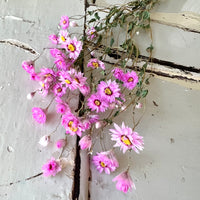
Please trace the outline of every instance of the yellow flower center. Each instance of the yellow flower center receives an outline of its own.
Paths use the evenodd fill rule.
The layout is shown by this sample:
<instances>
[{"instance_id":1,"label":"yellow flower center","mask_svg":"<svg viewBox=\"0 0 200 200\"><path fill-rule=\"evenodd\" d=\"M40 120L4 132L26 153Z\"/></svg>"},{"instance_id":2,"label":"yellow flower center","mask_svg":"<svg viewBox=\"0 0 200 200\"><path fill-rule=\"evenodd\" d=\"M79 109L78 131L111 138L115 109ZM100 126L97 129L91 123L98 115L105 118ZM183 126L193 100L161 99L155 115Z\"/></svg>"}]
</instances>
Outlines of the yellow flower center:
<instances>
[{"instance_id":1,"label":"yellow flower center","mask_svg":"<svg viewBox=\"0 0 200 200\"><path fill-rule=\"evenodd\" d=\"M93 33L95 32L90 32L91 35L95 34Z\"/></svg>"},{"instance_id":2,"label":"yellow flower center","mask_svg":"<svg viewBox=\"0 0 200 200\"><path fill-rule=\"evenodd\" d=\"M43 82L41 85L44 89L45 85Z\"/></svg>"},{"instance_id":3,"label":"yellow flower center","mask_svg":"<svg viewBox=\"0 0 200 200\"><path fill-rule=\"evenodd\" d=\"M73 44L69 44L68 46L68 50L70 50L72 52L76 51L75 50L75 46Z\"/></svg>"},{"instance_id":4,"label":"yellow flower center","mask_svg":"<svg viewBox=\"0 0 200 200\"><path fill-rule=\"evenodd\" d=\"M75 132L79 129L76 127L72 127L73 123L73 121L69 121L68 126L69 127L71 131Z\"/></svg>"},{"instance_id":5,"label":"yellow flower center","mask_svg":"<svg viewBox=\"0 0 200 200\"><path fill-rule=\"evenodd\" d=\"M130 146L132 144L128 137L124 135L121 137L121 140L125 145Z\"/></svg>"},{"instance_id":6,"label":"yellow flower center","mask_svg":"<svg viewBox=\"0 0 200 200\"><path fill-rule=\"evenodd\" d=\"M49 77L53 76L49 73L45 75L46 78Z\"/></svg>"},{"instance_id":7,"label":"yellow flower center","mask_svg":"<svg viewBox=\"0 0 200 200\"><path fill-rule=\"evenodd\" d=\"M108 86L107 88L105 88L104 92L106 93L104 94L111 95L112 95L112 92Z\"/></svg>"},{"instance_id":8,"label":"yellow flower center","mask_svg":"<svg viewBox=\"0 0 200 200\"><path fill-rule=\"evenodd\" d=\"M67 41L66 40L65 37L61 35L61 37L60 37L63 42Z\"/></svg>"},{"instance_id":9,"label":"yellow flower center","mask_svg":"<svg viewBox=\"0 0 200 200\"><path fill-rule=\"evenodd\" d=\"M62 88L58 88L57 91L59 94L62 90Z\"/></svg>"},{"instance_id":10,"label":"yellow flower center","mask_svg":"<svg viewBox=\"0 0 200 200\"><path fill-rule=\"evenodd\" d=\"M101 104L102 103L98 100L96 100L94 101L95 105L100 106Z\"/></svg>"},{"instance_id":11,"label":"yellow flower center","mask_svg":"<svg viewBox=\"0 0 200 200\"><path fill-rule=\"evenodd\" d=\"M133 82L134 79L131 77L128 79L128 82Z\"/></svg>"},{"instance_id":12,"label":"yellow flower center","mask_svg":"<svg viewBox=\"0 0 200 200\"><path fill-rule=\"evenodd\" d=\"M100 67L98 66L100 65L96 62L92 62L92 65L96 68Z\"/></svg>"},{"instance_id":13,"label":"yellow flower center","mask_svg":"<svg viewBox=\"0 0 200 200\"><path fill-rule=\"evenodd\" d=\"M73 123L73 121L69 121L68 126L71 127L72 127Z\"/></svg>"},{"instance_id":14,"label":"yellow flower center","mask_svg":"<svg viewBox=\"0 0 200 200\"><path fill-rule=\"evenodd\" d=\"M63 24L66 24L66 20L65 21L64 19Z\"/></svg>"},{"instance_id":15,"label":"yellow flower center","mask_svg":"<svg viewBox=\"0 0 200 200\"><path fill-rule=\"evenodd\" d=\"M106 167L105 163L101 161L100 164L104 169Z\"/></svg>"},{"instance_id":16,"label":"yellow flower center","mask_svg":"<svg viewBox=\"0 0 200 200\"><path fill-rule=\"evenodd\" d=\"M68 84L71 84L71 81L67 79L64 81Z\"/></svg>"}]
</instances>

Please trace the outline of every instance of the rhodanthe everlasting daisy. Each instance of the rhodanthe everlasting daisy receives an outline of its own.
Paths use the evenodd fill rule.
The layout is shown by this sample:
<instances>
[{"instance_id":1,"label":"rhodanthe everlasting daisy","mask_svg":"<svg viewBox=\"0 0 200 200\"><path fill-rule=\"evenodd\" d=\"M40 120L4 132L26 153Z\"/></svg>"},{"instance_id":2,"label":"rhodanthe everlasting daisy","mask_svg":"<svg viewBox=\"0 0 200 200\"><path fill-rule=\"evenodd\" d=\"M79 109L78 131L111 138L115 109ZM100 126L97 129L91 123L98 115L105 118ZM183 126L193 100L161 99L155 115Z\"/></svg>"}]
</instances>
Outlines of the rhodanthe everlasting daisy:
<instances>
[{"instance_id":1,"label":"rhodanthe everlasting daisy","mask_svg":"<svg viewBox=\"0 0 200 200\"><path fill-rule=\"evenodd\" d=\"M74 59L74 60L77 59L82 49L82 42L77 40L77 39L75 36L72 40L69 36L66 40L65 44L62 45L62 47L66 49L66 50L69 54L69 58Z\"/></svg>"},{"instance_id":2,"label":"rhodanthe everlasting daisy","mask_svg":"<svg viewBox=\"0 0 200 200\"><path fill-rule=\"evenodd\" d=\"M104 99L110 103L114 102L116 101L115 97L116 98L120 96L120 89L118 85L115 81L108 80L107 82L101 81L97 88L98 94Z\"/></svg>"},{"instance_id":3,"label":"rhodanthe everlasting daisy","mask_svg":"<svg viewBox=\"0 0 200 200\"><path fill-rule=\"evenodd\" d=\"M27 73L31 74L35 73L34 64L32 61L23 61L22 63L22 67Z\"/></svg>"},{"instance_id":4,"label":"rhodanthe everlasting daisy","mask_svg":"<svg viewBox=\"0 0 200 200\"><path fill-rule=\"evenodd\" d=\"M60 21L60 25L62 28L63 29L67 29L69 26L69 17L67 16L62 16Z\"/></svg>"},{"instance_id":5,"label":"rhodanthe everlasting daisy","mask_svg":"<svg viewBox=\"0 0 200 200\"><path fill-rule=\"evenodd\" d=\"M112 70L113 74L113 76L117 79L121 81L123 81L124 75L125 75L122 69L116 67L116 68Z\"/></svg>"},{"instance_id":6,"label":"rhodanthe everlasting daisy","mask_svg":"<svg viewBox=\"0 0 200 200\"><path fill-rule=\"evenodd\" d=\"M63 83L66 87L67 88L71 89L69 90L73 90L77 89L77 87L73 82L73 80L69 72L67 71L61 71L60 74L60 80L62 85Z\"/></svg>"},{"instance_id":7,"label":"rhodanthe everlasting daisy","mask_svg":"<svg viewBox=\"0 0 200 200\"><path fill-rule=\"evenodd\" d=\"M68 37L68 32L65 30L60 30L58 40L60 44L65 44Z\"/></svg>"},{"instance_id":8,"label":"rhodanthe everlasting daisy","mask_svg":"<svg viewBox=\"0 0 200 200\"><path fill-rule=\"evenodd\" d=\"M46 114L45 113L41 108L37 107L33 107L32 110L32 115L35 121L42 124L46 122Z\"/></svg>"},{"instance_id":9,"label":"rhodanthe everlasting daisy","mask_svg":"<svg viewBox=\"0 0 200 200\"><path fill-rule=\"evenodd\" d=\"M138 133L137 132L133 132L132 129L126 126L125 125L123 121L122 126L123 127L120 127L116 124L114 122L114 125L115 129L110 129L111 135L111 140L116 141L116 144L113 146L116 147L120 147L124 154L127 150L131 149L135 151L137 153L139 153L139 150L142 151L144 147L143 146L143 137L138 135Z\"/></svg>"},{"instance_id":10,"label":"rhodanthe everlasting daisy","mask_svg":"<svg viewBox=\"0 0 200 200\"><path fill-rule=\"evenodd\" d=\"M61 139L56 142L56 146L58 149L63 148L66 144L66 140L65 139Z\"/></svg>"},{"instance_id":11,"label":"rhodanthe everlasting daisy","mask_svg":"<svg viewBox=\"0 0 200 200\"><path fill-rule=\"evenodd\" d=\"M45 177L51 176L55 176L57 173L61 171L61 167L58 160L57 162L55 159L55 158L52 157L51 160L50 160L45 164L44 164L42 168L43 174Z\"/></svg>"},{"instance_id":12,"label":"rhodanthe everlasting daisy","mask_svg":"<svg viewBox=\"0 0 200 200\"><path fill-rule=\"evenodd\" d=\"M54 44L58 44L58 37L54 34L53 34L49 36L49 40Z\"/></svg>"},{"instance_id":13,"label":"rhodanthe everlasting daisy","mask_svg":"<svg viewBox=\"0 0 200 200\"><path fill-rule=\"evenodd\" d=\"M91 27L87 32L87 36L89 40L94 40L92 39L96 38L96 29L93 27Z\"/></svg>"},{"instance_id":14,"label":"rhodanthe everlasting daisy","mask_svg":"<svg viewBox=\"0 0 200 200\"><path fill-rule=\"evenodd\" d=\"M101 98L100 95L96 94L92 94L88 100L87 99L88 103L87 104L89 108L93 111L96 111L97 113L100 112L105 112L105 110L109 107L108 103Z\"/></svg>"},{"instance_id":15,"label":"rhodanthe everlasting daisy","mask_svg":"<svg viewBox=\"0 0 200 200\"><path fill-rule=\"evenodd\" d=\"M50 136L48 135L43 135L45 136L41 137L38 143L44 147L45 147L49 144L50 140Z\"/></svg>"},{"instance_id":16,"label":"rhodanthe everlasting daisy","mask_svg":"<svg viewBox=\"0 0 200 200\"><path fill-rule=\"evenodd\" d=\"M90 68L96 69L100 67L101 68L104 70L105 70L105 64L101 61L97 59L90 59L87 65L87 67L92 67Z\"/></svg>"},{"instance_id":17,"label":"rhodanthe everlasting daisy","mask_svg":"<svg viewBox=\"0 0 200 200\"><path fill-rule=\"evenodd\" d=\"M53 91L55 95L55 96L59 96L59 97L63 96L66 92L66 87L63 87L62 84L58 83L53 87Z\"/></svg>"},{"instance_id":18,"label":"rhodanthe everlasting daisy","mask_svg":"<svg viewBox=\"0 0 200 200\"><path fill-rule=\"evenodd\" d=\"M79 142L80 147L82 150L86 149L90 149L92 145L92 143L91 136L87 135L83 137L82 137L80 141Z\"/></svg>"},{"instance_id":19,"label":"rhodanthe everlasting daisy","mask_svg":"<svg viewBox=\"0 0 200 200\"><path fill-rule=\"evenodd\" d=\"M96 166L97 169L101 174L104 170L106 174L111 174L109 173L115 171L115 170L119 165L117 160L114 155L111 151L107 151L109 152L101 152L96 154L98 155L94 156L93 157L93 161L92 161L95 166Z\"/></svg>"},{"instance_id":20,"label":"rhodanthe everlasting daisy","mask_svg":"<svg viewBox=\"0 0 200 200\"><path fill-rule=\"evenodd\" d=\"M127 193L129 189L131 190L132 188L136 189L135 186L135 185L132 180L129 174L128 175L128 171L126 171L121 173L113 179L113 182L117 181L116 186L117 189L124 192L125 193Z\"/></svg>"},{"instance_id":21,"label":"rhodanthe everlasting daisy","mask_svg":"<svg viewBox=\"0 0 200 200\"><path fill-rule=\"evenodd\" d=\"M62 127L63 125L66 130L66 134L68 134L72 135L72 136L76 134L81 137L82 133L82 125L80 121L76 116L71 113L68 113L62 116Z\"/></svg>"},{"instance_id":22,"label":"rhodanthe everlasting daisy","mask_svg":"<svg viewBox=\"0 0 200 200\"><path fill-rule=\"evenodd\" d=\"M137 72L132 71L131 72L127 72L124 77L123 80L124 83L123 86L129 89L130 90L131 90L137 85L138 81L138 77L136 73Z\"/></svg>"}]
</instances>

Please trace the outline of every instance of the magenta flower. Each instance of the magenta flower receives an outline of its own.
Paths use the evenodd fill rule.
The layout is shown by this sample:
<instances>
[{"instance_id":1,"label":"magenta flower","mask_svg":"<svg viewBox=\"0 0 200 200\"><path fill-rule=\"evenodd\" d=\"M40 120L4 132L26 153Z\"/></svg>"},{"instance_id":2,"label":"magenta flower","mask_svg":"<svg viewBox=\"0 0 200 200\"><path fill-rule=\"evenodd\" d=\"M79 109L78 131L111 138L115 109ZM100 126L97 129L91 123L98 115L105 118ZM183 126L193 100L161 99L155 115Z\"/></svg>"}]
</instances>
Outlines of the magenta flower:
<instances>
[{"instance_id":1,"label":"magenta flower","mask_svg":"<svg viewBox=\"0 0 200 200\"><path fill-rule=\"evenodd\" d=\"M75 71L77 70L71 69L70 72L71 73L73 74L73 84L77 86L79 88L87 84L86 80L88 79L85 77L84 78L84 74L80 72Z\"/></svg>"},{"instance_id":2,"label":"magenta flower","mask_svg":"<svg viewBox=\"0 0 200 200\"><path fill-rule=\"evenodd\" d=\"M39 75L40 75L40 77L41 81L46 82L52 83L50 82L55 81L56 74L55 73L52 69L48 68L44 68L46 67L40 69L40 71L41 71Z\"/></svg>"},{"instance_id":3,"label":"magenta flower","mask_svg":"<svg viewBox=\"0 0 200 200\"><path fill-rule=\"evenodd\" d=\"M56 142L56 146L58 149L63 148L66 144L66 140L65 139L61 139Z\"/></svg>"},{"instance_id":4,"label":"magenta flower","mask_svg":"<svg viewBox=\"0 0 200 200\"><path fill-rule=\"evenodd\" d=\"M124 82L123 86L129 89L130 90L131 90L137 85L138 81L138 77L136 73L137 72L132 71L131 72L127 72L124 77L123 82Z\"/></svg>"},{"instance_id":5,"label":"magenta flower","mask_svg":"<svg viewBox=\"0 0 200 200\"><path fill-rule=\"evenodd\" d=\"M54 44L58 44L58 39L56 35L54 34L53 34L49 36L49 40Z\"/></svg>"},{"instance_id":6,"label":"magenta flower","mask_svg":"<svg viewBox=\"0 0 200 200\"><path fill-rule=\"evenodd\" d=\"M33 107L32 110L32 115L35 121L42 124L46 122L46 114L45 113L41 108L37 107Z\"/></svg>"},{"instance_id":7,"label":"magenta flower","mask_svg":"<svg viewBox=\"0 0 200 200\"><path fill-rule=\"evenodd\" d=\"M97 113L100 112L105 112L106 110L109 106L107 102L100 97L100 95L96 94L92 94L88 100L87 99L88 103L87 104L89 108L93 111L96 111Z\"/></svg>"},{"instance_id":8,"label":"magenta flower","mask_svg":"<svg viewBox=\"0 0 200 200\"><path fill-rule=\"evenodd\" d=\"M36 81L40 81L40 76L36 73L31 73L30 75L30 79Z\"/></svg>"},{"instance_id":9,"label":"magenta flower","mask_svg":"<svg viewBox=\"0 0 200 200\"><path fill-rule=\"evenodd\" d=\"M115 81L108 80L107 82L101 81L97 88L98 94L104 99L110 103L115 102L115 98L119 97L120 95L120 89L118 85Z\"/></svg>"},{"instance_id":10,"label":"magenta flower","mask_svg":"<svg viewBox=\"0 0 200 200\"><path fill-rule=\"evenodd\" d=\"M77 117L71 113L66 113L68 114L64 114L62 117L62 122L61 122L63 127L66 129L66 133L72 135L72 136L76 134L81 137L82 133L81 123Z\"/></svg>"},{"instance_id":11,"label":"magenta flower","mask_svg":"<svg viewBox=\"0 0 200 200\"><path fill-rule=\"evenodd\" d=\"M87 65L87 67L92 67L94 69L101 67L104 71L105 69L105 64L101 61L97 59L90 59Z\"/></svg>"},{"instance_id":12,"label":"magenta flower","mask_svg":"<svg viewBox=\"0 0 200 200\"><path fill-rule=\"evenodd\" d=\"M62 52L62 51L55 48L54 49L50 49L50 54L53 56L51 57L57 58L61 58L59 57L65 58L65 56Z\"/></svg>"},{"instance_id":13,"label":"magenta flower","mask_svg":"<svg viewBox=\"0 0 200 200\"><path fill-rule=\"evenodd\" d=\"M22 67L27 73L31 74L35 73L34 64L32 61L23 61L22 63Z\"/></svg>"},{"instance_id":14,"label":"magenta flower","mask_svg":"<svg viewBox=\"0 0 200 200\"><path fill-rule=\"evenodd\" d=\"M101 174L104 170L106 174L110 174L110 172L112 172L116 170L116 169L119 165L117 160L114 155L112 151L109 151L105 152L96 153L98 154L95 156L93 156L93 160L92 161L95 166L96 166L97 169Z\"/></svg>"},{"instance_id":15,"label":"magenta flower","mask_svg":"<svg viewBox=\"0 0 200 200\"><path fill-rule=\"evenodd\" d=\"M73 90L77 89L76 83L75 85L73 81L73 80L69 72L67 71L61 71L60 74L60 78L61 84L63 84L68 88L71 90Z\"/></svg>"},{"instance_id":16,"label":"magenta flower","mask_svg":"<svg viewBox=\"0 0 200 200\"><path fill-rule=\"evenodd\" d=\"M87 35L89 40L94 40L92 39L96 38L96 29L93 27L92 27L87 31Z\"/></svg>"},{"instance_id":17,"label":"magenta flower","mask_svg":"<svg viewBox=\"0 0 200 200\"><path fill-rule=\"evenodd\" d=\"M60 25L62 28L63 29L67 29L69 26L69 17L67 16L61 16Z\"/></svg>"},{"instance_id":18,"label":"magenta flower","mask_svg":"<svg viewBox=\"0 0 200 200\"><path fill-rule=\"evenodd\" d=\"M66 50L69 54L69 58L74 59L74 60L77 59L82 49L82 42L77 40L77 39L75 36L72 40L69 36L66 40L65 44L62 45L62 47L66 49Z\"/></svg>"},{"instance_id":19,"label":"magenta flower","mask_svg":"<svg viewBox=\"0 0 200 200\"><path fill-rule=\"evenodd\" d=\"M53 87L53 89L54 95L57 96L61 97L62 96L66 93L66 87L63 87L62 84L58 83Z\"/></svg>"},{"instance_id":20,"label":"magenta flower","mask_svg":"<svg viewBox=\"0 0 200 200\"><path fill-rule=\"evenodd\" d=\"M82 137L80 141L79 142L80 147L82 150L86 149L90 149L92 145L92 143L91 136L87 135L83 137Z\"/></svg>"},{"instance_id":21,"label":"magenta flower","mask_svg":"<svg viewBox=\"0 0 200 200\"><path fill-rule=\"evenodd\" d=\"M46 177L50 176L54 176L59 172L61 171L61 167L58 161L54 160L56 159L52 157L51 160L50 160L45 164L42 166L43 175Z\"/></svg>"},{"instance_id":22,"label":"magenta flower","mask_svg":"<svg viewBox=\"0 0 200 200\"><path fill-rule=\"evenodd\" d=\"M85 96L89 95L90 91L90 87L88 85L84 85L80 87L79 88L80 92Z\"/></svg>"},{"instance_id":23,"label":"magenta flower","mask_svg":"<svg viewBox=\"0 0 200 200\"><path fill-rule=\"evenodd\" d=\"M124 75L125 75L122 69L118 68L116 68L112 70L113 74L113 76L117 79L121 81L123 81Z\"/></svg>"},{"instance_id":24,"label":"magenta flower","mask_svg":"<svg viewBox=\"0 0 200 200\"><path fill-rule=\"evenodd\" d=\"M120 147L121 151L122 149L124 154L128 149L132 149L137 153L139 153L139 150L142 151L144 147L143 146L143 137L138 135L138 133L137 132L133 132L131 128L125 126L124 121L122 124L122 127L120 127L116 124L114 122L114 125L115 129L110 129L111 135L111 140L116 141L116 145L115 143L114 147Z\"/></svg>"},{"instance_id":25,"label":"magenta flower","mask_svg":"<svg viewBox=\"0 0 200 200\"><path fill-rule=\"evenodd\" d=\"M69 112L69 106L66 104L58 103L56 106L56 112L61 114L65 114L68 110Z\"/></svg>"},{"instance_id":26,"label":"magenta flower","mask_svg":"<svg viewBox=\"0 0 200 200\"><path fill-rule=\"evenodd\" d=\"M64 30L61 30L59 33L59 35L58 40L60 44L62 44L66 43L66 41L68 37L68 32Z\"/></svg>"},{"instance_id":27,"label":"magenta flower","mask_svg":"<svg viewBox=\"0 0 200 200\"><path fill-rule=\"evenodd\" d=\"M116 186L117 189L124 192L125 193L127 193L129 189L132 190L132 188L136 189L135 186L135 185L132 180L132 179L128 173L128 171L126 171L121 173L113 179L113 182L117 181Z\"/></svg>"}]
</instances>

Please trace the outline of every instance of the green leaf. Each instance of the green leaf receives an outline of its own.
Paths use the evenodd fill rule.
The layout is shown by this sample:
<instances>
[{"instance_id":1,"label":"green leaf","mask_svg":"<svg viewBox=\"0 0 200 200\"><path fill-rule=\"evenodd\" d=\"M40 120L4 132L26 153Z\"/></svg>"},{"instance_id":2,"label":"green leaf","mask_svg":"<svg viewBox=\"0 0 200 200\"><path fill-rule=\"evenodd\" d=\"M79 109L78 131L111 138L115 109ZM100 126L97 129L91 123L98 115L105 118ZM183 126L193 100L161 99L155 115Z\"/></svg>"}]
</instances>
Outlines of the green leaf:
<instances>
[{"instance_id":1,"label":"green leaf","mask_svg":"<svg viewBox=\"0 0 200 200\"><path fill-rule=\"evenodd\" d=\"M152 52L154 48L152 45L152 44L145 50L148 52Z\"/></svg>"},{"instance_id":2,"label":"green leaf","mask_svg":"<svg viewBox=\"0 0 200 200\"><path fill-rule=\"evenodd\" d=\"M119 97L114 98L116 99L123 103L125 101Z\"/></svg>"},{"instance_id":3,"label":"green leaf","mask_svg":"<svg viewBox=\"0 0 200 200\"><path fill-rule=\"evenodd\" d=\"M136 92L136 96L138 96L139 97L141 93L141 89L138 89Z\"/></svg>"},{"instance_id":4,"label":"green leaf","mask_svg":"<svg viewBox=\"0 0 200 200\"><path fill-rule=\"evenodd\" d=\"M97 19L93 18L87 23L91 23L97 21L95 20Z\"/></svg>"},{"instance_id":5,"label":"green leaf","mask_svg":"<svg viewBox=\"0 0 200 200\"><path fill-rule=\"evenodd\" d=\"M146 97L148 93L148 90L142 90L141 94L142 98Z\"/></svg>"},{"instance_id":6,"label":"green leaf","mask_svg":"<svg viewBox=\"0 0 200 200\"><path fill-rule=\"evenodd\" d=\"M143 19L145 20L150 18L150 13L146 10L145 10L142 15Z\"/></svg>"},{"instance_id":7,"label":"green leaf","mask_svg":"<svg viewBox=\"0 0 200 200\"><path fill-rule=\"evenodd\" d=\"M115 112L113 116L116 117L118 114L119 116L120 111L119 110Z\"/></svg>"},{"instance_id":8,"label":"green leaf","mask_svg":"<svg viewBox=\"0 0 200 200\"><path fill-rule=\"evenodd\" d=\"M108 46L105 50L106 55L107 54L111 53L111 50Z\"/></svg>"},{"instance_id":9,"label":"green leaf","mask_svg":"<svg viewBox=\"0 0 200 200\"><path fill-rule=\"evenodd\" d=\"M91 16L94 12L95 11L88 11L88 14Z\"/></svg>"},{"instance_id":10,"label":"green leaf","mask_svg":"<svg viewBox=\"0 0 200 200\"><path fill-rule=\"evenodd\" d=\"M97 42L98 45L102 40L102 35L99 35Z\"/></svg>"},{"instance_id":11,"label":"green leaf","mask_svg":"<svg viewBox=\"0 0 200 200\"><path fill-rule=\"evenodd\" d=\"M114 42L114 38L111 38L110 44L111 48Z\"/></svg>"},{"instance_id":12,"label":"green leaf","mask_svg":"<svg viewBox=\"0 0 200 200\"><path fill-rule=\"evenodd\" d=\"M100 18L97 12L94 14L94 17L98 20L100 20Z\"/></svg>"}]
</instances>

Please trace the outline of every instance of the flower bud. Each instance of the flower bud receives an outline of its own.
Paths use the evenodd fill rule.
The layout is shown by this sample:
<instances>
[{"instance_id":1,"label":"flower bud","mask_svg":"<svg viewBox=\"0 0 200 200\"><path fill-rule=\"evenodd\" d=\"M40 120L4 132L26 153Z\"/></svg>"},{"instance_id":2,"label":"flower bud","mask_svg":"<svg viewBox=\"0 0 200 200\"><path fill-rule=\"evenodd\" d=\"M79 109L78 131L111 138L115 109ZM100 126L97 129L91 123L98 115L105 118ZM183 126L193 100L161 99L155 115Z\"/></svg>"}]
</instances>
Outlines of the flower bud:
<instances>
[{"instance_id":1,"label":"flower bud","mask_svg":"<svg viewBox=\"0 0 200 200\"><path fill-rule=\"evenodd\" d=\"M42 146L45 147L49 144L50 140L50 136L48 135L43 135L45 136L41 137L38 143Z\"/></svg>"}]
</instances>

